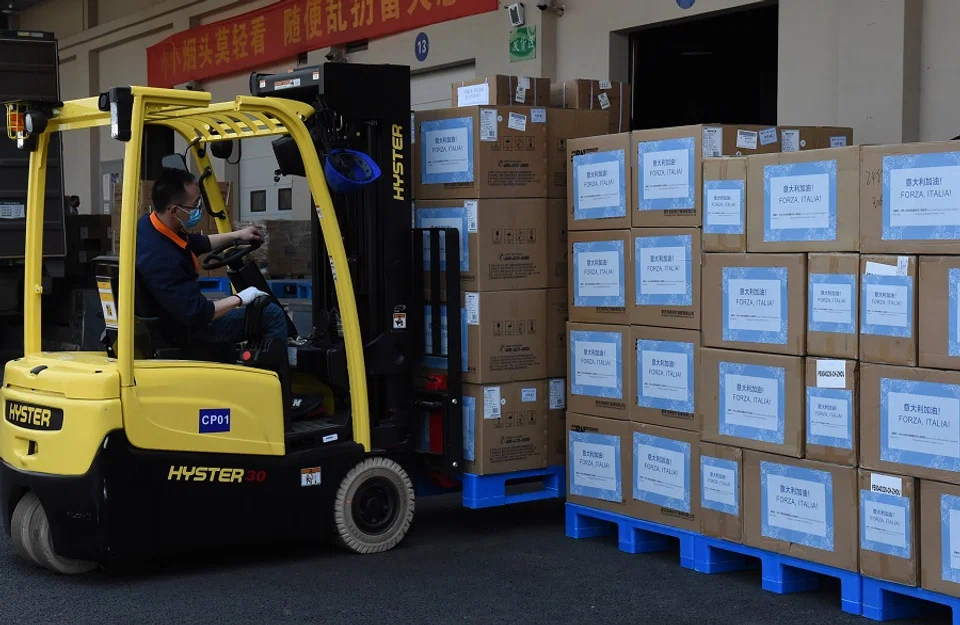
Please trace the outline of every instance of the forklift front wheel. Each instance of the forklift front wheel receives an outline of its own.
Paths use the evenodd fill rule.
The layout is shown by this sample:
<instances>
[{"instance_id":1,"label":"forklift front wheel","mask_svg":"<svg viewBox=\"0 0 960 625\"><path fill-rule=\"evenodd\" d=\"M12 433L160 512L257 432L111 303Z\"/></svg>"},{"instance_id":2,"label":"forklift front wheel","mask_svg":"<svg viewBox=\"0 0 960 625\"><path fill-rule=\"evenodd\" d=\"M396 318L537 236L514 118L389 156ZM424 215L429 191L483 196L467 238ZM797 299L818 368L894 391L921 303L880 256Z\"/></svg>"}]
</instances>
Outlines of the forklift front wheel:
<instances>
[{"instance_id":1,"label":"forklift front wheel","mask_svg":"<svg viewBox=\"0 0 960 625\"><path fill-rule=\"evenodd\" d=\"M356 553L367 554L388 551L401 542L411 525L415 506L413 485L408 475L398 463L386 458L376 457L366 459L352 468L342 481L337 494L334 511L338 542L344 547Z\"/></svg>"},{"instance_id":2,"label":"forklift front wheel","mask_svg":"<svg viewBox=\"0 0 960 625\"><path fill-rule=\"evenodd\" d=\"M15 551L29 561L58 573L69 575L87 573L98 567L97 563L60 557L55 551L47 515L36 495L32 492L26 494L18 503L13 515L12 530Z\"/></svg>"}]
</instances>

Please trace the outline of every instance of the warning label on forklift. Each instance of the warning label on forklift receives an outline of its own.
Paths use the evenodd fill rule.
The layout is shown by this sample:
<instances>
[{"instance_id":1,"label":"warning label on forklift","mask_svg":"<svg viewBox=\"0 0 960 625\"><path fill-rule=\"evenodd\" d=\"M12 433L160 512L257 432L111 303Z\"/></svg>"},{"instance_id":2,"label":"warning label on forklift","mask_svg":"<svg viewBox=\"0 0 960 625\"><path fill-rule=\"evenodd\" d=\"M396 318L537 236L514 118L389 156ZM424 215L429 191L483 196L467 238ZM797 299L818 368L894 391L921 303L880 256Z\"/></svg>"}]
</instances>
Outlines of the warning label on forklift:
<instances>
[{"instance_id":1,"label":"warning label on forklift","mask_svg":"<svg viewBox=\"0 0 960 625\"><path fill-rule=\"evenodd\" d=\"M107 328L113 329L117 329L118 325L118 320L117 311L113 296L111 285L109 279L98 277L97 283L104 321Z\"/></svg>"},{"instance_id":2,"label":"warning label on forklift","mask_svg":"<svg viewBox=\"0 0 960 625\"><path fill-rule=\"evenodd\" d=\"M321 484L321 467L314 467L312 468L307 468L301 469L301 487L316 486Z\"/></svg>"}]
</instances>

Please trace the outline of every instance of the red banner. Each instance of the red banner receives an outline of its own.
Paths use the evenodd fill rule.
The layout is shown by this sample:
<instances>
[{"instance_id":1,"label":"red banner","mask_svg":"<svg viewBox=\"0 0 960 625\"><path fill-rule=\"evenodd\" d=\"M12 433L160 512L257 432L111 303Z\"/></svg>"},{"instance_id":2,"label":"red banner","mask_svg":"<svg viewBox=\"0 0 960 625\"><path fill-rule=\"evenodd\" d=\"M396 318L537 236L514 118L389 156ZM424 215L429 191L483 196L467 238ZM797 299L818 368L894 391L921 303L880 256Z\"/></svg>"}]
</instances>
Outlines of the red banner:
<instances>
[{"instance_id":1,"label":"red banner","mask_svg":"<svg viewBox=\"0 0 960 625\"><path fill-rule=\"evenodd\" d=\"M234 18L179 32L147 49L148 86L169 88L192 80L201 81L219 76L253 70L294 57L301 53L347 43L378 38L442 22L491 11L498 9L498 0L288 0Z\"/></svg>"}]
</instances>

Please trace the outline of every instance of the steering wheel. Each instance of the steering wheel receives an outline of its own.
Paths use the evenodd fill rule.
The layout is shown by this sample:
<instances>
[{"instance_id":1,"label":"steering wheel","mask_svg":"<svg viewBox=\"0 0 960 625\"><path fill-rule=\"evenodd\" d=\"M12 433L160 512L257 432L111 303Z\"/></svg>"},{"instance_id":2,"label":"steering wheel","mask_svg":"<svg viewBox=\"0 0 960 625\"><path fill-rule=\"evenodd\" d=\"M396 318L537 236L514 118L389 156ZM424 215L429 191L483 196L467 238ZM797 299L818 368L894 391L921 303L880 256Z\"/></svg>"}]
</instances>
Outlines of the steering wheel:
<instances>
[{"instance_id":1,"label":"steering wheel","mask_svg":"<svg viewBox=\"0 0 960 625\"><path fill-rule=\"evenodd\" d=\"M201 268L208 271L218 269L232 264L260 248L262 241L242 241L236 240L224 244L208 252L200 262Z\"/></svg>"}]
</instances>

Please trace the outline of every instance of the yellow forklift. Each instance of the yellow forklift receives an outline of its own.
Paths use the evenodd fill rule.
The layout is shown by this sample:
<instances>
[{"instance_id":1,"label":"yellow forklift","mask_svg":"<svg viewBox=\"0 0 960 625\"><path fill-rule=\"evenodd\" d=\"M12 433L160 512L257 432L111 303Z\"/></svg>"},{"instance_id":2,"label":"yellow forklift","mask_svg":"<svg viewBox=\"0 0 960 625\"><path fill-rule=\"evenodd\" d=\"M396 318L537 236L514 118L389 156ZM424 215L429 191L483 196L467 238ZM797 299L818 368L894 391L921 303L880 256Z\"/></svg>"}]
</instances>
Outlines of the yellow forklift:
<instances>
[{"instance_id":1,"label":"yellow forklift","mask_svg":"<svg viewBox=\"0 0 960 625\"><path fill-rule=\"evenodd\" d=\"M0 393L5 417L0 426L0 513L18 555L60 573L78 573L167 551L331 535L347 549L360 553L383 552L401 543L414 517L415 482L453 483L460 478L463 452L460 315L425 320L424 308L442 304L425 298L427 280L434 300L445 289L449 301L459 302L459 230L417 230L411 221L409 68L390 65L325 64L280 74L251 76L251 95L214 105L208 92L118 86L96 97L67 102L7 102L8 135L30 155L26 234L23 357L7 363ZM270 137L277 160L276 177L304 176L311 194L312 267L313 331L301 337L291 322L287 343L279 347L257 337L257 316L272 294L247 307L247 340L212 353L202 353L185 337L164 333L138 280L136 258L137 207L145 152L172 144L172 132L182 136L197 166L204 209L215 217L219 233L232 231L210 158L228 158L238 141ZM92 277L101 297L104 350L97 352L41 352L41 269L45 178L51 134L100 127L125 146L118 256L95 258ZM270 294L263 272L249 257L259 244L236 242L212 251L201 259L203 269L225 268L235 292L252 285ZM443 446L430 453L417 445L424 414L441 417ZM424 359L447 358L447 376L424 378ZM185 166L185 155L165 154L164 166ZM169 131L171 141L143 141Z\"/></svg>"}]
</instances>

